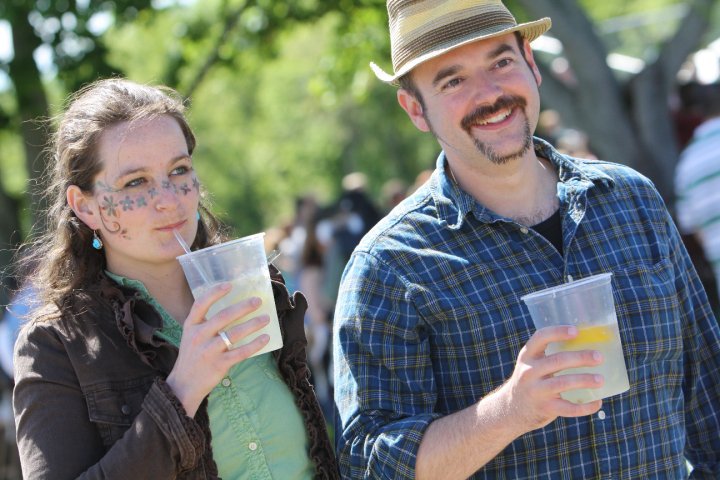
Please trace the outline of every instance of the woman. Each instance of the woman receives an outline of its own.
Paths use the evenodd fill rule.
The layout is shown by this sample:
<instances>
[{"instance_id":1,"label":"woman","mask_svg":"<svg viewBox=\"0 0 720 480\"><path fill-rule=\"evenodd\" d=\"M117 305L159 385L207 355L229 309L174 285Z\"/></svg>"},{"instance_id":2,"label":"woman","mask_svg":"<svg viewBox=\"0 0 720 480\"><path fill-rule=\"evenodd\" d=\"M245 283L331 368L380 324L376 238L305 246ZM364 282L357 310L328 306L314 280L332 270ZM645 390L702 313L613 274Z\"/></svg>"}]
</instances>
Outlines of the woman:
<instances>
[{"instance_id":1,"label":"woman","mask_svg":"<svg viewBox=\"0 0 720 480\"><path fill-rule=\"evenodd\" d=\"M268 342L266 335L231 350L217 333L243 316L251 319L227 331L230 342L237 342L268 323L267 316L253 316L260 299L249 298L206 319L210 306L229 291L222 285L195 301L176 257L184 252L172 233L176 229L195 250L225 241L218 221L203 205L200 184L192 167L195 139L174 92L118 79L98 81L78 93L70 103L54 137L49 232L35 243L31 260L39 263L31 282L41 293L44 306L22 331L16 346L14 404L18 442L24 478L206 479L211 478L337 478L336 466L324 421L308 380L303 323L306 301L300 293L290 298L278 271L271 266L274 293L285 346L276 352L250 357Z\"/></svg>"}]
</instances>

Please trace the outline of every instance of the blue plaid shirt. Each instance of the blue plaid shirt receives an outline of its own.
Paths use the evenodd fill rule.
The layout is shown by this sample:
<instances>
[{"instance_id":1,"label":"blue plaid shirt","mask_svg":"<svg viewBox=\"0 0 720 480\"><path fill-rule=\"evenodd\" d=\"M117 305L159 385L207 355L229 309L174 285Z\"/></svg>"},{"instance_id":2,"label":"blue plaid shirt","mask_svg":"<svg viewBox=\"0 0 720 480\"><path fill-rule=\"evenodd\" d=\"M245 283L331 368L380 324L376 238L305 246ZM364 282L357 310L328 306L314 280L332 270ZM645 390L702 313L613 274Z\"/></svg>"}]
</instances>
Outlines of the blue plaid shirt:
<instances>
[{"instance_id":1,"label":"blue plaid shirt","mask_svg":"<svg viewBox=\"0 0 720 480\"><path fill-rule=\"evenodd\" d=\"M686 459L695 467L690 477L720 479L720 331L694 269L662 201L650 181L625 166L599 161L582 161L559 154L547 144L535 138L536 153L550 160L557 169L564 255L560 255L550 242L533 230L491 212L450 182L444 171L445 157L441 154L432 178L381 222L360 243L346 268L337 301L334 338L337 448L344 478L414 478L416 455L424 431L433 420L468 407L501 385L513 372L519 351L536 329L520 297L533 291L604 272L613 272L612 283L631 390L602 401L604 414L577 418L558 418L547 426L520 436L471 478L481 479L688 478Z\"/></svg>"}]
</instances>

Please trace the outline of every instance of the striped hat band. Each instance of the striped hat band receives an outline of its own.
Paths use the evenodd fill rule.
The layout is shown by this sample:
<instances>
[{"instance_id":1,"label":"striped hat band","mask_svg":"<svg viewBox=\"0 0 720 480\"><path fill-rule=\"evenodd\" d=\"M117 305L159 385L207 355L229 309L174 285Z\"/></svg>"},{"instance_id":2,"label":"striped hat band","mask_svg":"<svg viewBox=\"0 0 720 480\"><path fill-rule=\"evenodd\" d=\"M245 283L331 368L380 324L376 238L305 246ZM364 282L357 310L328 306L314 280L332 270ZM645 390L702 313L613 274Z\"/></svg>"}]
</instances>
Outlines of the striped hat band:
<instances>
[{"instance_id":1,"label":"striped hat band","mask_svg":"<svg viewBox=\"0 0 720 480\"><path fill-rule=\"evenodd\" d=\"M500 0L387 0L392 60L394 73L387 73L374 63L369 64L377 77L384 82L396 84L397 79L425 61L471 42L495 37L514 32L518 32L530 42L546 32L551 26L550 17L527 23L518 24L513 16Z\"/></svg>"}]
</instances>

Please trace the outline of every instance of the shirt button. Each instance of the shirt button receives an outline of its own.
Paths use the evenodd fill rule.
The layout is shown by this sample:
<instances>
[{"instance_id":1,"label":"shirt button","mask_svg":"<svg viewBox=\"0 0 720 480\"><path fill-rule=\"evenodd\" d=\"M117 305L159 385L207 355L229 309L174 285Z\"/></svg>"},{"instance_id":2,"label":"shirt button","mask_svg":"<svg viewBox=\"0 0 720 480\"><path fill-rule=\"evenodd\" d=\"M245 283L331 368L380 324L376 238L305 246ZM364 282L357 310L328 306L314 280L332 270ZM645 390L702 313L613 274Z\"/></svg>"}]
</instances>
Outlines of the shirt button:
<instances>
[{"instance_id":1,"label":"shirt button","mask_svg":"<svg viewBox=\"0 0 720 480\"><path fill-rule=\"evenodd\" d=\"M248 444L248 448L252 451L253 451L257 450L258 446L256 442L251 442Z\"/></svg>"},{"instance_id":2,"label":"shirt button","mask_svg":"<svg viewBox=\"0 0 720 480\"><path fill-rule=\"evenodd\" d=\"M232 383L230 379L226 377L226 378L223 379L222 382L221 382L224 387L229 387L231 384Z\"/></svg>"},{"instance_id":3,"label":"shirt button","mask_svg":"<svg viewBox=\"0 0 720 480\"><path fill-rule=\"evenodd\" d=\"M521 233L526 234L529 232L528 228L524 227L521 227L520 229Z\"/></svg>"},{"instance_id":4,"label":"shirt button","mask_svg":"<svg viewBox=\"0 0 720 480\"><path fill-rule=\"evenodd\" d=\"M131 410L129 406L125 404L121 406L121 410L122 414L127 416L128 415L131 413Z\"/></svg>"},{"instance_id":5,"label":"shirt button","mask_svg":"<svg viewBox=\"0 0 720 480\"><path fill-rule=\"evenodd\" d=\"M604 411L602 410L600 410L597 415L600 420L604 420L606 417L606 415Z\"/></svg>"}]
</instances>

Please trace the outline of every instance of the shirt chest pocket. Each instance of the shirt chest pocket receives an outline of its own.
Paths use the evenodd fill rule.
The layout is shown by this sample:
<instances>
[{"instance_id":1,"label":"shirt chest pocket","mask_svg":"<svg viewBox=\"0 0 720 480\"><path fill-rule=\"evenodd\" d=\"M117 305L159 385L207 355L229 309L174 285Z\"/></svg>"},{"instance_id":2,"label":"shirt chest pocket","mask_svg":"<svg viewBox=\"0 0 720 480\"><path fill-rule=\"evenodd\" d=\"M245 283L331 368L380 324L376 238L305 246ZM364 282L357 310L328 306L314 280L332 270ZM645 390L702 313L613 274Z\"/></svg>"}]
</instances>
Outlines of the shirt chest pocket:
<instances>
[{"instance_id":1,"label":"shirt chest pocket","mask_svg":"<svg viewBox=\"0 0 720 480\"><path fill-rule=\"evenodd\" d=\"M617 312L626 359L630 362L628 368L643 366L649 362L681 362L683 353L683 334L673 266L669 260L664 259L654 265L638 264L613 272L613 286Z\"/></svg>"},{"instance_id":2,"label":"shirt chest pocket","mask_svg":"<svg viewBox=\"0 0 720 480\"><path fill-rule=\"evenodd\" d=\"M85 395L88 407L89 419L96 425L104 444L108 448L121 438L131 425L136 416L140 413L143 401L154 379L148 379L140 379L121 382L111 382L95 385L87 390Z\"/></svg>"}]
</instances>

